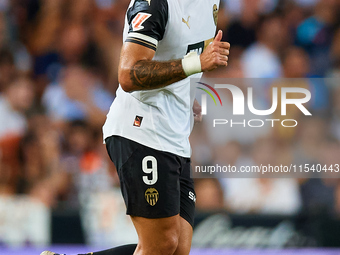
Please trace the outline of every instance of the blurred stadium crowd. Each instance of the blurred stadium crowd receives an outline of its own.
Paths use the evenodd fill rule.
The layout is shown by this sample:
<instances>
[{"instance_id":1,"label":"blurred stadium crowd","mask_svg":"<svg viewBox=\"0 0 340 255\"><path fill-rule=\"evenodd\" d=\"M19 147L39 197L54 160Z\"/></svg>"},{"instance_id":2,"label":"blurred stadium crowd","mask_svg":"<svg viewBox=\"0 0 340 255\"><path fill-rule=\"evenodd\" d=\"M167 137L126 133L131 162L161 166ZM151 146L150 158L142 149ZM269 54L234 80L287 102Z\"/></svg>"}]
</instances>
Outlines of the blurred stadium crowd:
<instances>
[{"instance_id":1,"label":"blurred stadium crowd","mask_svg":"<svg viewBox=\"0 0 340 255\"><path fill-rule=\"evenodd\" d=\"M48 209L60 208L79 209L92 194L108 192L119 185L115 172L102 143L101 128L118 86L117 71L125 12L130 0L0 0L0 201L12 197L24 196ZM305 77L340 78L340 0L223 0L220 7L218 26L224 33L224 39L232 44L229 67L209 73L206 77L247 78L300 78ZM252 139L227 133L217 137L205 123L196 126L196 130L191 138L194 163L202 165L218 162L222 164L255 164L284 162L333 164L339 163L340 147L340 84L329 83L321 85L306 84L315 96L309 107L313 112L313 118L302 118L297 111L292 113L294 118L299 120L299 127L290 132L278 128L264 134L251 135ZM233 213L296 214L303 210L311 213L322 211L334 216L340 215L340 182L336 179L197 179L196 186L198 211L226 209ZM263 87L257 92L261 95L268 95L268 88Z\"/></svg>"}]
</instances>

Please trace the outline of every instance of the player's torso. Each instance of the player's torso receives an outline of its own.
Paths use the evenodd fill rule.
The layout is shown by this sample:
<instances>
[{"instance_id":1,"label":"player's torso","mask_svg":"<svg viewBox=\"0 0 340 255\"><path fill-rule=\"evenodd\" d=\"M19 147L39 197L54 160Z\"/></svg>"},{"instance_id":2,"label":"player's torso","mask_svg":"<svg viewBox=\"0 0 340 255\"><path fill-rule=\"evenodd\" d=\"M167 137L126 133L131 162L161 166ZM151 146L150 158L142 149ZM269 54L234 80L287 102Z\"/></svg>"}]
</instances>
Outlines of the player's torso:
<instances>
[{"instance_id":1,"label":"player's torso","mask_svg":"<svg viewBox=\"0 0 340 255\"><path fill-rule=\"evenodd\" d=\"M204 49L213 39L216 31L217 13L219 2L218 0L168 0L169 16L163 40L159 42L154 59L157 60L161 60L180 59L190 51L196 51L200 55Z\"/></svg>"},{"instance_id":2,"label":"player's torso","mask_svg":"<svg viewBox=\"0 0 340 255\"><path fill-rule=\"evenodd\" d=\"M216 32L217 16L219 5L219 0L167 0L168 8L168 18L163 38L159 42L153 59L159 61L165 61L178 59L182 59L185 55L191 51L195 51L200 55L208 45L212 42ZM133 97L147 104L158 106L163 103L163 96L158 92L163 91L170 92L164 97L168 98L169 93L173 95L177 105L182 108L187 108L191 98L193 97L193 93L190 94L189 78L159 89L144 91L136 91L132 93ZM200 78L202 74L195 74L190 78ZM124 33L127 34L127 25ZM132 7L135 0L130 3Z\"/></svg>"},{"instance_id":3,"label":"player's torso","mask_svg":"<svg viewBox=\"0 0 340 255\"><path fill-rule=\"evenodd\" d=\"M116 135L122 136L157 150L166 151L185 157L190 157L190 150L189 137L192 126L192 104L194 96L193 90L190 90L190 78L198 78L202 75L198 73L170 85L158 89L134 91L130 93L124 92L120 87L117 91L117 96L113 104L103 129L105 137ZM156 49L153 60L164 61L182 59L189 51L196 51L200 55L213 39L216 32L216 26L217 12L219 4L219 0L167 0L165 5L153 1L166 1L166 0L147 0L152 4L158 4L162 14L157 13L158 9L153 8L152 12L148 11L142 0L137 0L137 4L132 0L127 15L124 33L124 42L134 37L133 42L138 44L142 40L145 47ZM145 32L150 26L150 21L152 29L161 26L162 38L157 41L158 45L152 45L153 39L145 41L145 35L150 35ZM139 11L138 6L145 8ZM131 14L133 9L135 16ZM166 16L166 26L164 21Z\"/></svg>"}]
</instances>

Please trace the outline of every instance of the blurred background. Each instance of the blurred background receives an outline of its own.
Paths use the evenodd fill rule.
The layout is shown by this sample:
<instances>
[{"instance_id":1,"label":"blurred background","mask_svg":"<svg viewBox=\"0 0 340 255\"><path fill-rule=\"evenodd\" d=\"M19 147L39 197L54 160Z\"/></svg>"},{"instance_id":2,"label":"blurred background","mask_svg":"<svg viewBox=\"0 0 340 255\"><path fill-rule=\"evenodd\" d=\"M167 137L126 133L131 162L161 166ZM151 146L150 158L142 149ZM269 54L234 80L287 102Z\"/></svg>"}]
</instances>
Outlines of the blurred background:
<instances>
[{"instance_id":1,"label":"blurred background","mask_svg":"<svg viewBox=\"0 0 340 255\"><path fill-rule=\"evenodd\" d=\"M125 243L137 242L135 231L126 213L114 167L110 162L103 144L101 129L118 86L117 71L125 14L129 0L0 0L0 247L39 247L60 244L73 244L106 248ZM191 139L194 164L248 165L275 164L279 162L302 164L309 163L340 164L340 83L336 82L340 75L340 0L222 0L219 12L218 28L224 31L224 39L232 44L228 67L206 74L206 77L242 78L330 78L334 82L318 83L309 82L301 86L309 89L314 96L308 107L313 113L313 118L304 118L299 111L289 111L290 117L299 121L299 126L288 131L279 127L255 133L212 132L206 122L197 125ZM340 183L338 179L206 179L196 179L197 213L193 244L194 248L255 248L320 247L340 247ZM270 86L257 87L260 102L266 103L270 94Z\"/></svg>"}]
</instances>

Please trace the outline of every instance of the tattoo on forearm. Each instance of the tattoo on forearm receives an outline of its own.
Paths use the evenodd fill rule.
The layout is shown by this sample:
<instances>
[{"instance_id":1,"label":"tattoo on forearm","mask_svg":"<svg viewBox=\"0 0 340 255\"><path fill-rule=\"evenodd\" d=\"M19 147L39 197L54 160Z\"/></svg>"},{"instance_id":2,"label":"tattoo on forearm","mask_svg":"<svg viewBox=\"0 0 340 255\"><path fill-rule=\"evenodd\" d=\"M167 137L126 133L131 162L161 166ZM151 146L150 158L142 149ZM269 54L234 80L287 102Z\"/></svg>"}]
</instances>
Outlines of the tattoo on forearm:
<instances>
[{"instance_id":1,"label":"tattoo on forearm","mask_svg":"<svg viewBox=\"0 0 340 255\"><path fill-rule=\"evenodd\" d=\"M181 60L177 60L166 62L150 61L146 60L142 60L137 62L131 70L130 75L131 75L131 79L135 85L143 89L152 89L156 88L163 87L170 84L185 78L186 76L184 72L181 64Z\"/></svg>"}]
</instances>

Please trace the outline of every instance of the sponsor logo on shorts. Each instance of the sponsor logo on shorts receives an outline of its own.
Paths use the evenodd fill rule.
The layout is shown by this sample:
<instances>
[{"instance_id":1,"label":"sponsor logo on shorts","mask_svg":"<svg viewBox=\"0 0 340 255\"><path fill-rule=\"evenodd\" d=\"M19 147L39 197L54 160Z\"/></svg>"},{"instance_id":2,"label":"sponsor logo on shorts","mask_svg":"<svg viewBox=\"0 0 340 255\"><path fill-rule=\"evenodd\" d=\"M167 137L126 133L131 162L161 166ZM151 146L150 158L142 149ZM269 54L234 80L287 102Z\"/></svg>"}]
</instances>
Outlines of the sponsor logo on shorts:
<instances>
[{"instance_id":1,"label":"sponsor logo on shorts","mask_svg":"<svg viewBox=\"0 0 340 255\"><path fill-rule=\"evenodd\" d=\"M143 119L144 118L140 116L136 116L134 122L133 126L140 127Z\"/></svg>"},{"instance_id":2,"label":"sponsor logo on shorts","mask_svg":"<svg viewBox=\"0 0 340 255\"><path fill-rule=\"evenodd\" d=\"M157 190L154 188L148 188L145 193L145 198L148 203L152 206L154 206L157 202L159 198L159 194Z\"/></svg>"},{"instance_id":3,"label":"sponsor logo on shorts","mask_svg":"<svg viewBox=\"0 0 340 255\"><path fill-rule=\"evenodd\" d=\"M189 199L190 199L196 203L196 195L191 191L189 191L189 197L188 195Z\"/></svg>"}]
</instances>

